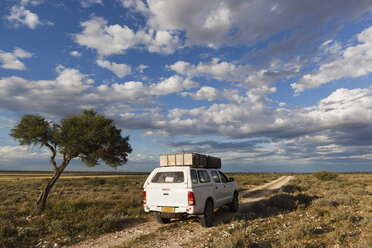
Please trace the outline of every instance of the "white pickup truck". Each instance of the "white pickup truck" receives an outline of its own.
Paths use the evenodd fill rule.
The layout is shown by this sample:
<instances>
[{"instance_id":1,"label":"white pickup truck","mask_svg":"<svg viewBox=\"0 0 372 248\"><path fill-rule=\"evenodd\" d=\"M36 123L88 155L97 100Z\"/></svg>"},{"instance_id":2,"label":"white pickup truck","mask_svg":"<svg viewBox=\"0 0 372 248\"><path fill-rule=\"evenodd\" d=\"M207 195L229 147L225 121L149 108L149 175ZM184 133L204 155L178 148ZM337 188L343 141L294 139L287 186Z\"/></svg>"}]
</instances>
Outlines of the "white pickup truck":
<instances>
[{"instance_id":1,"label":"white pickup truck","mask_svg":"<svg viewBox=\"0 0 372 248\"><path fill-rule=\"evenodd\" d=\"M227 178L222 172L215 168L196 168L192 166L182 166L169 166L157 168L151 173L145 182L144 187L143 198L144 210L147 212L154 212L158 222L163 224L169 223L171 218L185 218L189 215L199 215L200 223L203 227L208 227L212 226L214 210L215 209L227 204L232 212L238 211L238 191L233 178Z\"/></svg>"}]
</instances>

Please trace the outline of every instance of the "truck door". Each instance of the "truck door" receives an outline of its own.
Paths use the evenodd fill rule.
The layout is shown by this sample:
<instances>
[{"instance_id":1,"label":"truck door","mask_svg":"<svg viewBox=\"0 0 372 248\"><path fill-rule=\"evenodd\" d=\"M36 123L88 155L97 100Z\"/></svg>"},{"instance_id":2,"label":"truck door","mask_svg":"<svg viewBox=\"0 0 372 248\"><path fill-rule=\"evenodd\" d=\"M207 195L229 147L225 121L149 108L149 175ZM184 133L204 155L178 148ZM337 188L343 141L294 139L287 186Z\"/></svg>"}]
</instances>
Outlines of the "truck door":
<instances>
[{"instance_id":1,"label":"truck door","mask_svg":"<svg viewBox=\"0 0 372 248\"><path fill-rule=\"evenodd\" d=\"M206 197L211 196L213 197L214 203L214 207L216 208L220 206L221 205L220 201L220 197L216 196L219 194L221 194L218 187L216 187L214 182L212 178L212 181L211 178L207 170L197 170L199 181L200 183L204 184L203 186L203 190L205 194ZM206 186L210 188L208 190L206 187Z\"/></svg>"},{"instance_id":2,"label":"truck door","mask_svg":"<svg viewBox=\"0 0 372 248\"><path fill-rule=\"evenodd\" d=\"M224 205L225 198L226 198L225 194L224 190L225 191L223 183L222 183L217 171L216 170L212 170L210 171L214 184L215 200L217 205L219 206Z\"/></svg>"},{"instance_id":3,"label":"truck door","mask_svg":"<svg viewBox=\"0 0 372 248\"><path fill-rule=\"evenodd\" d=\"M229 180L225 174L220 171L218 171L218 173L221 179L223 186L223 196L224 204L230 203L232 201L234 188L233 187L232 183Z\"/></svg>"}]
</instances>

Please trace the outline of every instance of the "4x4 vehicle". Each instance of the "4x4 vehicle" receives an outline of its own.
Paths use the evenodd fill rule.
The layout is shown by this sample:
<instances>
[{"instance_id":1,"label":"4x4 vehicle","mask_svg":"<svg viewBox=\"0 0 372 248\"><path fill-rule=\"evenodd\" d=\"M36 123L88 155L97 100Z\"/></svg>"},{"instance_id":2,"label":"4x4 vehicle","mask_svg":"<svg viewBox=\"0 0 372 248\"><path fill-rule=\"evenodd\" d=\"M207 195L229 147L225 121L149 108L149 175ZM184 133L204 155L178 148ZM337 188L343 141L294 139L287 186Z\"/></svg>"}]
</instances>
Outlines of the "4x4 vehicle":
<instances>
[{"instance_id":1,"label":"4x4 vehicle","mask_svg":"<svg viewBox=\"0 0 372 248\"><path fill-rule=\"evenodd\" d=\"M147 212L154 212L158 222L164 224L169 222L173 218L185 218L189 215L199 215L200 223L203 227L208 227L212 226L214 213L214 209L227 204L232 212L238 211L238 191L233 178L227 178L226 175L216 168L196 168L192 166L169 166L157 168L151 173L145 182L143 195L144 209Z\"/></svg>"}]
</instances>

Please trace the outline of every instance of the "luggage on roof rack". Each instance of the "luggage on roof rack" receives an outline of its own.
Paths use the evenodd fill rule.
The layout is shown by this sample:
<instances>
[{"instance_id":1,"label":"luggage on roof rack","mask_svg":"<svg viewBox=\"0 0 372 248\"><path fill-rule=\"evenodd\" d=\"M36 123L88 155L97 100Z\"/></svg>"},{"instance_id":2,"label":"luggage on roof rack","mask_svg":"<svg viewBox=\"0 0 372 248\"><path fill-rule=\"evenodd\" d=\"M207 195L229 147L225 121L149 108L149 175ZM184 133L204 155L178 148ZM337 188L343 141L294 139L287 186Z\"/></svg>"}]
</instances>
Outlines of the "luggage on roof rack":
<instances>
[{"instance_id":1,"label":"luggage on roof rack","mask_svg":"<svg viewBox=\"0 0 372 248\"><path fill-rule=\"evenodd\" d=\"M173 166L188 166L202 168L213 168L220 169L221 167L221 159L216 157L194 153L182 153L178 154L170 154L160 155L160 166L162 167Z\"/></svg>"}]
</instances>

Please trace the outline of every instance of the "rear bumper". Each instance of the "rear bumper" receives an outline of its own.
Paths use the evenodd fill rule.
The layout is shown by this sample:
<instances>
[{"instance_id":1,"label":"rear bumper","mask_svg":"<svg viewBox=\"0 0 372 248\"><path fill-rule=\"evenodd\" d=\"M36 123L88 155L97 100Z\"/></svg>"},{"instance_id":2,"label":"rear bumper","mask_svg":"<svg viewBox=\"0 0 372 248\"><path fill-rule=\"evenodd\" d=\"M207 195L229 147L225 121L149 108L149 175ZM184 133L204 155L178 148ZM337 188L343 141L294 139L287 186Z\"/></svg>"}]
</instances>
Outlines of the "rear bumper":
<instances>
[{"instance_id":1,"label":"rear bumper","mask_svg":"<svg viewBox=\"0 0 372 248\"><path fill-rule=\"evenodd\" d=\"M174 212L166 212L162 211L162 207L164 206L157 206L148 205L144 206L144 211L147 212L159 212L173 214L187 214L194 215L199 213L196 213L194 206L180 206L174 207ZM168 207L172 207L174 206L170 206Z\"/></svg>"}]
</instances>

